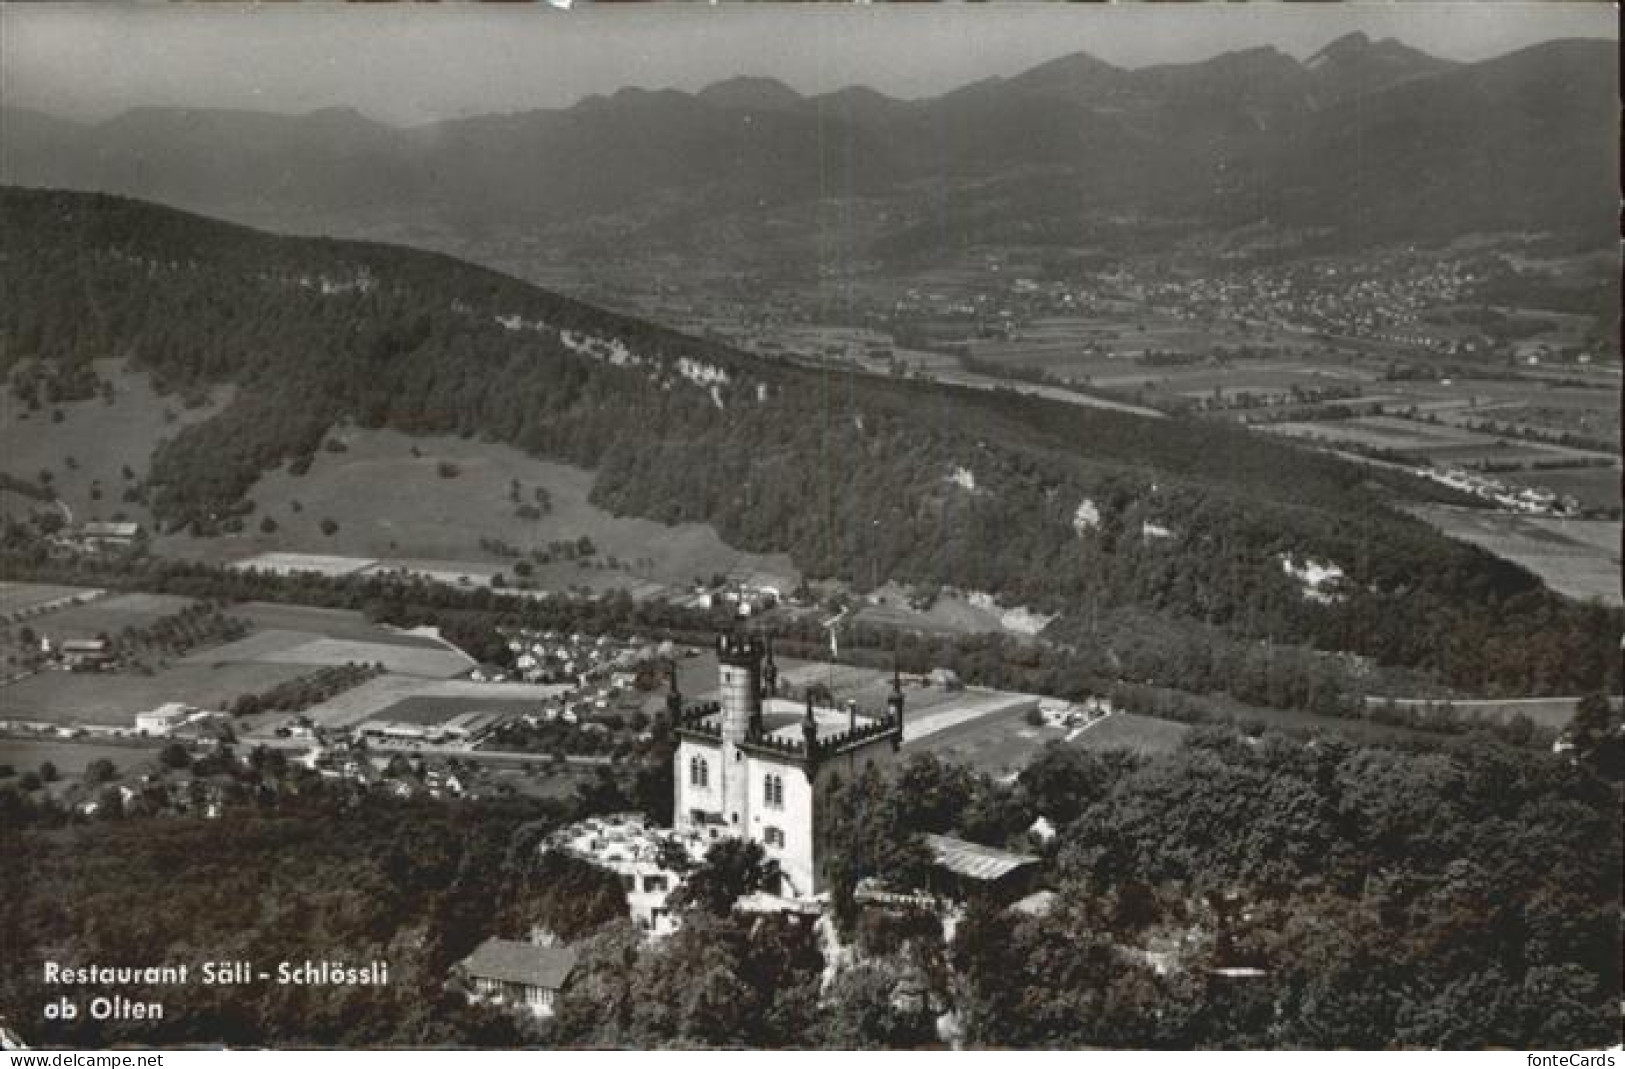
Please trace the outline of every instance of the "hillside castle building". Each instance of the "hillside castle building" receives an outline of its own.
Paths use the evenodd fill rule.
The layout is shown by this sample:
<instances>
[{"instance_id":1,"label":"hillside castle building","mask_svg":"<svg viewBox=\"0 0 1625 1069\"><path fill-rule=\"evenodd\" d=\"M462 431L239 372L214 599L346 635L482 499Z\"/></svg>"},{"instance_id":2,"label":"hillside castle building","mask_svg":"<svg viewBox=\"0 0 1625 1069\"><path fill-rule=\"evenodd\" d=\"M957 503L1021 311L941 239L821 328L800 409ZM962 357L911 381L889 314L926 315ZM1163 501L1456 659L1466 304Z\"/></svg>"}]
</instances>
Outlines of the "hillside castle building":
<instances>
[{"instance_id":1,"label":"hillside castle building","mask_svg":"<svg viewBox=\"0 0 1625 1069\"><path fill-rule=\"evenodd\" d=\"M896 674L883 712L864 715L852 703L844 710L816 706L809 695L802 703L779 696L779 679L770 644L757 636L727 633L717 639L721 700L684 708L673 676L666 709L680 743L675 756L675 829L714 839L737 837L758 843L783 873L782 895L804 899L823 891L816 820L822 790L836 775L848 782L866 766L891 764L903 738L904 704L900 678Z\"/></svg>"}]
</instances>

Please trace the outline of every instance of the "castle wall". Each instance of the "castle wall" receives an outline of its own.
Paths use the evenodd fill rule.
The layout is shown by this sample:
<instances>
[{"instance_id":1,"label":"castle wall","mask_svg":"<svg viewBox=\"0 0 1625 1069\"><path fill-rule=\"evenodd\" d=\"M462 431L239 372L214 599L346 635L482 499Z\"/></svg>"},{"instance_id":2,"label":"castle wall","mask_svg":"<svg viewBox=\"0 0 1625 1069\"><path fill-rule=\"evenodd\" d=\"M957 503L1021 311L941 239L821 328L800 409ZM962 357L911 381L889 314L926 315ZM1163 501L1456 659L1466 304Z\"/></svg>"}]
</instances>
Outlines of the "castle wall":
<instances>
[{"instance_id":1,"label":"castle wall","mask_svg":"<svg viewBox=\"0 0 1625 1069\"><path fill-rule=\"evenodd\" d=\"M674 802L674 825L680 828L709 826L697 824L691 817L693 810L699 810L708 813L720 813L723 808L722 752L720 745L686 738L681 740L674 758L675 797ZM703 787L691 783L690 767L694 757L707 761L708 785Z\"/></svg>"}]
</instances>

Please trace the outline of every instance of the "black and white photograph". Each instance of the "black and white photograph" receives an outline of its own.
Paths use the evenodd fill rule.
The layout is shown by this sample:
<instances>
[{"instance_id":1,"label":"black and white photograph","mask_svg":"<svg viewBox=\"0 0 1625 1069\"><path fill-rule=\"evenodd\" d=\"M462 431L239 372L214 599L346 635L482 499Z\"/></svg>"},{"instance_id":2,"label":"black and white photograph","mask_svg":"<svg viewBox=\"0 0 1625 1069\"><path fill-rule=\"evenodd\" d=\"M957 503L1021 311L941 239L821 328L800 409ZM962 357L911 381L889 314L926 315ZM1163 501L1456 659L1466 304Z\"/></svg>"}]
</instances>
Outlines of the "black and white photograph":
<instances>
[{"instance_id":1,"label":"black and white photograph","mask_svg":"<svg viewBox=\"0 0 1625 1069\"><path fill-rule=\"evenodd\" d=\"M1526 1065L1613 1066L1622 1038L1621 119L1618 6L1605 2L1215 3L34 3L0 2L0 1049L13 1067L40 1052L143 1052L748 1050L1139 1051L1506 1051Z\"/></svg>"}]
</instances>

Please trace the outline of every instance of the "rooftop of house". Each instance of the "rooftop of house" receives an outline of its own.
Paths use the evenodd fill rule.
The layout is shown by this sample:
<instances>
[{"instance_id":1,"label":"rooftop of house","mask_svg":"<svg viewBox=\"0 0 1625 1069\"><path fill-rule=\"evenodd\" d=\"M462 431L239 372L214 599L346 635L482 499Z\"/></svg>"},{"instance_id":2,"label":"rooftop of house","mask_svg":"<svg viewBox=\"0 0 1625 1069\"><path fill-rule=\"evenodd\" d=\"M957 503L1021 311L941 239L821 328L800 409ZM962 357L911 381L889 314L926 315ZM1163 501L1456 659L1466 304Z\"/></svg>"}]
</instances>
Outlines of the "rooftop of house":
<instances>
[{"instance_id":1,"label":"rooftop of house","mask_svg":"<svg viewBox=\"0 0 1625 1069\"><path fill-rule=\"evenodd\" d=\"M559 990L568 979L577 962L577 953L573 948L557 946L543 946L526 942L489 938L460 964L462 971L471 978L486 979L551 990Z\"/></svg>"},{"instance_id":2,"label":"rooftop of house","mask_svg":"<svg viewBox=\"0 0 1625 1069\"><path fill-rule=\"evenodd\" d=\"M937 864L956 875L979 881L992 882L1000 879L1019 868L1037 863L1037 858L938 834L924 834L922 838Z\"/></svg>"},{"instance_id":3,"label":"rooftop of house","mask_svg":"<svg viewBox=\"0 0 1625 1069\"><path fill-rule=\"evenodd\" d=\"M179 702L170 702L148 711L138 714L138 717L170 723L182 721L190 717L196 710L191 707Z\"/></svg>"}]
</instances>

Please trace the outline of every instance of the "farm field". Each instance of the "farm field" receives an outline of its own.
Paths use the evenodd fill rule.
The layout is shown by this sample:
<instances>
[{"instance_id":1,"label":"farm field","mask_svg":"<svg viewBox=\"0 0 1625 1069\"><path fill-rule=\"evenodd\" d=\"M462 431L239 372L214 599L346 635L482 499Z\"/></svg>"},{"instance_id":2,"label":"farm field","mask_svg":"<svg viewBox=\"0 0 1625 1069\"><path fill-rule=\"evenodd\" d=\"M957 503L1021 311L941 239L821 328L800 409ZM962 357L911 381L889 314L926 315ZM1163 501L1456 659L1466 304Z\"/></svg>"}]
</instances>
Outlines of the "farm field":
<instances>
[{"instance_id":1,"label":"farm field","mask_svg":"<svg viewBox=\"0 0 1625 1069\"><path fill-rule=\"evenodd\" d=\"M1439 506L1418 506L1413 511L1448 535L1479 546L1534 572L1553 590L1574 598L1595 597L1610 605L1625 604L1621 594L1621 524L1617 521L1551 519Z\"/></svg>"},{"instance_id":2,"label":"farm field","mask_svg":"<svg viewBox=\"0 0 1625 1069\"><path fill-rule=\"evenodd\" d=\"M1370 417L1358 419L1260 424L1261 430L1326 446L1394 450L1428 462L1440 469L1479 467L1485 465L1513 465L1523 470L1496 472L1496 477L1506 483L1535 487L1573 496L1586 508L1616 508L1619 502L1618 466L1574 466L1611 457L1597 452L1495 436L1464 427L1449 419L1436 424L1390 417Z\"/></svg>"},{"instance_id":3,"label":"farm field","mask_svg":"<svg viewBox=\"0 0 1625 1069\"><path fill-rule=\"evenodd\" d=\"M52 473L51 488L70 509L74 522L111 518L118 513L149 526L152 518L142 505L122 501L123 491L132 483L123 476L127 465L137 480L146 477L149 459L158 443L188 425L210 418L230 400L230 388L217 388L207 404L188 410L178 397L165 397L154 392L147 374L129 369L121 360L95 362L96 373L113 384L114 394L110 404L98 399L58 403L32 413L8 391L0 398L0 469L34 482L43 470ZM62 422L54 421L53 410L62 412Z\"/></svg>"},{"instance_id":4,"label":"farm field","mask_svg":"<svg viewBox=\"0 0 1625 1069\"><path fill-rule=\"evenodd\" d=\"M1507 482L1522 486L1528 486L1573 497L1585 508L1602 510L1621 507L1621 470L1617 467L1578 467L1514 473L1505 476Z\"/></svg>"},{"instance_id":5,"label":"farm field","mask_svg":"<svg viewBox=\"0 0 1625 1069\"><path fill-rule=\"evenodd\" d=\"M1064 378L1109 374L1111 368L1134 369L1133 359L1150 350L1206 355L1215 348L1262 347L1302 352L1315 343L1301 334L1255 325L1238 327L1232 323L1206 323L1180 318L1127 303L1120 311L1105 315L1041 317L1019 327L1011 338L981 339L970 342L970 354L977 359L1031 368L1039 368ZM1146 369L1161 374L1163 369Z\"/></svg>"},{"instance_id":6,"label":"farm field","mask_svg":"<svg viewBox=\"0 0 1625 1069\"><path fill-rule=\"evenodd\" d=\"M529 699L490 697L439 697L416 695L397 702L378 711L376 715L379 719L417 724L438 724L461 714L475 712L490 712L514 715L535 714L541 703L541 696Z\"/></svg>"},{"instance_id":7,"label":"farm field","mask_svg":"<svg viewBox=\"0 0 1625 1069\"><path fill-rule=\"evenodd\" d=\"M279 575L310 573L331 577L357 574L375 567L378 562L372 558L326 554L281 552L274 551L257 554L232 563L231 568L244 571L256 571Z\"/></svg>"},{"instance_id":8,"label":"farm field","mask_svg":"<svg viewBox=\"0 0 1625 1069\"><path fill-rule=\"evenodd\" d=\"M726 545L707 524L666 525L650 520L616 517L588 502L594 474L584 469L538 460L510 447L449 437L414 438L394 432L346 428L330 436L344 443L345 452L318 451L308 473L296 477L283 468L263 476L248 495L258 506L243 534L204 539L172 534L155 541L159 553L217 562L241 562L267 554L311 554L326 558L356 558L382 566L450 569L461 575L512 573L512 562L487 550L481 540L499 540L521 551L547 547L550 542L590 538L597 549L595 564L615 557L620 565L610 570L553 565L537 569L544 581L598 584L600 577L612 577L614 586L627 587L643 583L688 584L694 576L745 569L783 576L792 587L799 575L786 556L742 553ZM551 506L538 520L517 515L520 504L535 504L537 489L544 490ZM328 559L320 567L349 569L351 561ZM320 527L323 518L335 521L339 528L329 537ZM275 521L276 531L264 534L260 526L266 516ZM287 557L270 557L271 564L289 565Z\"/></svg>"},{"instance_id":9,"label":"farm field","mask_svg":"<svg viewBox=\"0 0 1625 1069\"><path fill-rule=\"evenodd\" d=\"M121 771L131 771L155 760L158 747L150 743L143 745L118 745L78 741L68 742L0 736L0 764L11 765L19 775L27 771L36 771L44 761L55 765L61 777L61 784L80 782L88 765L99 759L108 759Z\"/></svg>"},{"instance_id":10,"label":"farm field","mask_svg":"<svg viewBox=\"0 0 1625 1069\"><path fill-rule=\"evenodd\" d=\"M1377 381L1374 375L1356 373L1342 368L1281 361L1277 362L1238 362L1226 367L1197 367L1189 369L1145 368L1129 374L1097 376L1093 381L1098 386L1120 389L1144 388L1196 399L1216 396L1224 398L1245 392L1271 398L1287 395L1295 388L1305 391L1314 391L1354 385L1363 386Z\"/></svg>"},{"instance_id":11,"label":"farm field","mask_svg":"<svg viewBox=\"0 0 1625 1069\"><path fill-rule=\"evenodd\" d=\"M462 674L476 663L459 651L444 647L430 647L328 638L304 632L264 630L238 641L196 652L186 657L184 663L213 665L244 662L299 665L314 667L355 664L382 664L387 670L407 675L441 678Z\"/></svg>"},{"instance_id":12,"label":"farm field","mask_svg":"<svg viewBox=\"0 0 1625 1069\"><path fill-rule=\"evenodd\" d=\"M1559 730L1567 726L1573 717L1579 698L1560 698L1512 699L1502 700L1462 700L1449 702L1449 706L1460 719L1467 721L1505 722L1520 714L1540 726ZM1395 704L1401 707L1416 706L1436 708L1444 703L1410 700L1396 700ZM1367 706L1383 706L1387 700L1378 698L1367 698Z\"/></svg>"},{"instance_id":13,"label":"farm field","mask_svg":"<svg viewBox=\"0 0 1625 1069\"><path fill-rule=\"evenodd\" d=\"M1068 739L1068 745L1094 751L1121 749L1145 755L1154 755L1173 751L1180 746L1191 728L1187 724L1131 713L1115 713L1094 723Z\"/></svg>"},{"instance_id":14,"label":"farm field","mask_svg":"<svg viewBox=\"0 0 1625 1069\"><path fill-rule=\"evenodd\" d=\"M361 613L349 610L264 602L252 602L231 606L231 615L244 620L257 629L308 632L329 638L400 646L406 648L444 649L444 643L433 637L395 629L368 621Z\"/></svg>"},{"instance_id":15,"label":"farm field","mask_svg":"<svg viewBox=\"0 0 1625 1069\"><path fill-rule=\"evenodd\" d=\"M1062 744L1093 751L1126 750L1141 754L1165 753L1177 749L1190 729L1188 725L1130 713L1115 713L1080 729L1028 725L1024 720L1025 706L961 725L906 744L907 751L931 753L944 760L966 763L982 772L1004 779L1019 774L1048 744Z\"/></svg>"},{"instance_id":16,"label":"farm field","mask_svg":"<svg viewBox=\"0 0 1625 1069\"><path fill-rule=\"evenodd\" d=\"M134 714L174 700L206 709L223 709L244 694L260 693L280 683L311 674L323 666L376 662L416 683L432 683L465 672L473 663L469 657L431 636L396 631L370 623L359 612L265 603L246 603L228 608L228 615L244 620L255 630L240 640L198 650L148 676L131 671L99 673L41 672L0 688L0 718L129 726ZM34 629L53 636L115 632L127 624L138 625L189 604L189 598L126 593L39 617Z\"/></svg>"},{"instance_id":17,"label":"farm field","mask_svg":"<svg viewBox=\"0 0 1625 1069\"><path fill-rule=\"evenodd\" d=\"M131 727L134 715L175 700L206 709L222 709L242 694L258 692L311 672L310 666L251 662L214 664L182 663L162 669L149 676L126 672L80 673L57 671L40 672L0 688L0 718L63 724L80 723Z\"/></svg>"},{"instance_id":18,"label":"farm field","mask_svg":"<svg viewBox=\"0 0 1625 1069\"><path fill-rule=\"evenodd\" d=\"M949 762L964 763L981 772L1000 778L1014 777L1048 744L1066 740L1069 730L1046 725L1034 726L1025 723L1025 715L1037 699L1029 701L1010 705L993 714L955 724L905 743L905 753L927 753Z\"/></svg>"},{"instance_id":19,"label":"farm field","mask_svg":"<svg viewBox=\"0 0 1625 1069\"><path fill-rule=\"evenodd\" d=\"M35 614L72 601L94 598L100 595L102 591L90 588L12 582L0 582L0 619L8 619L21 614Z\"/></svg>"},{"instance_id":20,"label":"farm field","mask_svg":"<svg viewBox=\"0 0 1625 1069\"><path fill-rule=\"evenodd\" d=\"M966 634L1002 631L1012 634L1028 635L1035 633L1047 619L1017 610L1002 609L985 597L943 593L937 597L929 609L921 611L909 606L907 590L894 584L889 584L874 593L879 603L864 603L854 614L854 619L873 624L910 629L928 633Z\"/></svg>"},{"instance_id":21,"label":"farm field","mask_svg":"<svg viewBox=\"0 0 1625 1069\"><path fill-rule=\"evenodd\" d=\"M177 595L133 593L112 595L45 613L32 622L33 630L58 641L65 638L93 637L102 633L114 636L125 627L143 627L162 617L176 613L194 603L192 599Z\"/></svg>"},{"instance_id":22,"label":"farm field","mask_svg":"<svg viewBox=\"0 0 1625 1069\"><path fill-rule=\"evenodd\" d=\"M447 719L461 712L483 710L510 711L532 711L541 702L562 692L565 687L516 683L481 683L459 680L433 680L396 674L384 674L306 710L304 715L326 728L347 727L368 719L394 716L387 711L409 702L408 710L420 710L430 703L446 712L438 719Z\"/></svg>"}]
</instances>

